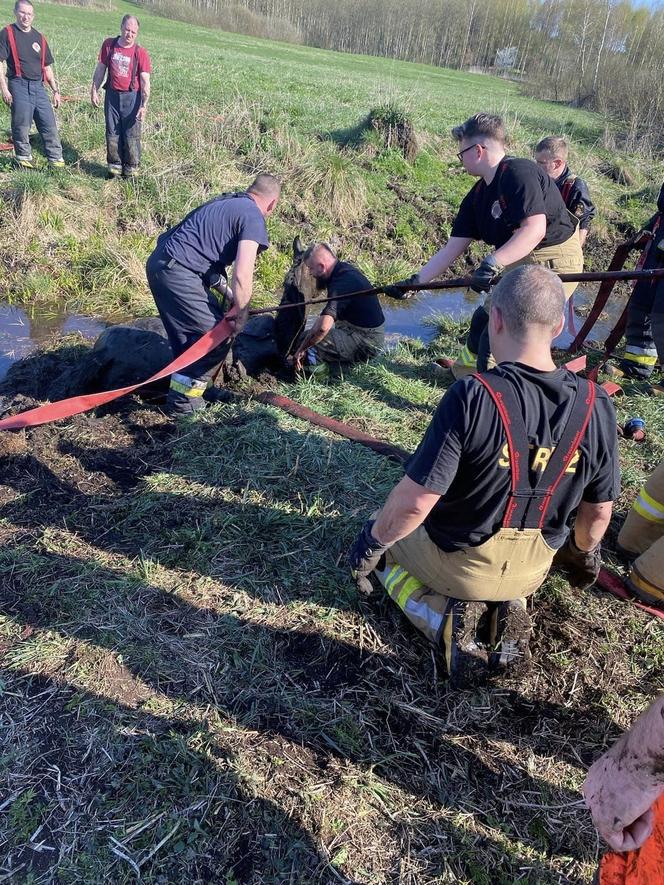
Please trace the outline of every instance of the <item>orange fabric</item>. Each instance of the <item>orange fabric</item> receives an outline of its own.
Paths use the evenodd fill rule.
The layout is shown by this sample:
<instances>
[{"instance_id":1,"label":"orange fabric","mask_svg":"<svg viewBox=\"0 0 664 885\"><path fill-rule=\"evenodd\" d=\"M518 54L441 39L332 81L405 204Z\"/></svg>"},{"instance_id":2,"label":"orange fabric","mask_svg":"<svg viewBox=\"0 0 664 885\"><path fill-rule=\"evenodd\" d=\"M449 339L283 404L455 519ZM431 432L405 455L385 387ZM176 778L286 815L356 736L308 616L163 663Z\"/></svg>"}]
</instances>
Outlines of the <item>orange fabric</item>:
<instances>
[{"instance_id":1,"label":"orange fabric","mask_svg":"<svg viewBox=\"0 0 664 885\"><path fill-rule=\"evenodd\" d=\"M662 794L653 806L655 817L653 832L639 850L622 853L609 852L602 858L599 875L599 885L663 885L664 881L664 794Z\"/></svg>"}]
</instances>

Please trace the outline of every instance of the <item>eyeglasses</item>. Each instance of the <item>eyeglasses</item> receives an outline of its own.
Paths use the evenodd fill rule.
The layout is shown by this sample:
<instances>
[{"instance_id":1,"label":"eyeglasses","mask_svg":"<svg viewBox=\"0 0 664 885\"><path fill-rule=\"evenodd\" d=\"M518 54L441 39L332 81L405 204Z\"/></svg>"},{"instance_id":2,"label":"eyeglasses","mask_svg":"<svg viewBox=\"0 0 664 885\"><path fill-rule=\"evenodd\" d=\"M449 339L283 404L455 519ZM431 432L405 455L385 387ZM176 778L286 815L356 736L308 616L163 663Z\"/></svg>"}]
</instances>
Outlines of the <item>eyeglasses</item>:
<instances>
[{"instance_id":1,"label":"eyeglasses","mask_svg":"<svg viewBox=\"0 0 664 885\"><path fill-rule=\"evenodd\" d=\"M461 162L464 154L468 151L475 147L480 147L485 149L484 145L477 143L464 149L457 153L458 160Z\"/></svg>"}]
</instances>

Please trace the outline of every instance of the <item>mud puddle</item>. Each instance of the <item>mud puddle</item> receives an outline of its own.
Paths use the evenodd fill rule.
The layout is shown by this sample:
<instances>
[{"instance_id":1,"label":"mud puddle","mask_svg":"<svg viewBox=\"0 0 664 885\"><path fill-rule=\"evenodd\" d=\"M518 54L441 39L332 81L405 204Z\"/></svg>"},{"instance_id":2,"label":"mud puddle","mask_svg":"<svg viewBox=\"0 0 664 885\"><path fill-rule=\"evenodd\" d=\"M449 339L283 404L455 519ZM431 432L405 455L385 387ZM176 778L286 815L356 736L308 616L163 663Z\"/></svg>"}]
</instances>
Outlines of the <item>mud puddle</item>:
<instances>
[{"instance_id":1,"label":"mud puddle","mask_svg":"<svg viewBox=\"0 0 664 885\"><path fill-rule=\"evenodd\" d=\"M56 311L51 308L46 312L26 310L12 305L0 304L0 381L4 378L11 364L33 353L45 344L65 335L78 334L89 340L94 340L110 323L82 315Z\"/></svg>"},{"instance_id":2,"label":"mud puddle","mask_svg":"<svg viewBox=\"0 0 664 885\"><path fill-rule=\"evenodd\" d=\"M121 317L104 320L83 315L67 313L50 307L44 311L26 309L0 303L0 381L5 377L11 364L30 355L44 345L70 334L78 334L84 339L92 341L108 326L123 321ZM400 301L381 298L386 320L386 335L388 343L395 343L402 338L418 338L427 344L436 336L436 327L427 322L432 316L443 314L457 321L468 320L481 301L481 297L467 290L450 290L441 292L421 292L411 299ZM574 337L574 330L580 328L594 300L596 292L594 288L585 289L579 288L574 296L575 313L572 327L568 315L565 329L555 343L559 347L566 347ZM614 295L591 335L591 339L603 341L615 323L624 303L623 297Z\"/></svg>"}]
</instances>

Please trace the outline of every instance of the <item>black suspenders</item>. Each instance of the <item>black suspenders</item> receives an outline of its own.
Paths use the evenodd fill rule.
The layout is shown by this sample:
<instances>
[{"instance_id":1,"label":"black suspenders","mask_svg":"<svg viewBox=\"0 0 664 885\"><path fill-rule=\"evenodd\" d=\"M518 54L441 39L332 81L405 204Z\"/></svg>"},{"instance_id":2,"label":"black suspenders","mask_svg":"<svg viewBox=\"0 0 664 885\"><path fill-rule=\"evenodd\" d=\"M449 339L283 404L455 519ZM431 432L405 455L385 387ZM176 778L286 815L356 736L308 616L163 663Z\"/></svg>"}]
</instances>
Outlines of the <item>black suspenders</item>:
<instances>
[{"instance_id":1,"label":"black suspenders","mask_svg":"<svg viewBox=\"0 0 664 885\"><path fill-rule=\"evenodd\" d=\"M595 385L587 380L576 377L576 388L569 416L560 439L552 453L544 470L533 488L530 483L529 468L529 442L521 406L517 398L513 384L506 378L494 373L473 375L484 387L494 402L506 435L511 475L511 488L502 524L503 528L514 527L519 529L532 528L542 529L548 508L554 495L585 435L593 409L596 396Z\"/></svg>"}]
</instances>

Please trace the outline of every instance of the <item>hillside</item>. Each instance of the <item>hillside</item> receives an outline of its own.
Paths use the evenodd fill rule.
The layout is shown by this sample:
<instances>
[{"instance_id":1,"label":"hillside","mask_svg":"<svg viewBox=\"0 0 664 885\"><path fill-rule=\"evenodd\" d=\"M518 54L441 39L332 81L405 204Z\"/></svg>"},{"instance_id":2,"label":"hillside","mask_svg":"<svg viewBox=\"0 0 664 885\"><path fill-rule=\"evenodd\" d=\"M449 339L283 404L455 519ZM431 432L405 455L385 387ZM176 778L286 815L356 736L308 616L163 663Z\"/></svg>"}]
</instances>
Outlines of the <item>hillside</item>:
<instances>
[{"instance_id":1,"label":"hillside","mask_svg":"<svg viewBox=\"0 0 664 885\"><path fill-rule=\"evenodd\" d=\"M9 271L0 282L0 299L26 303L64 301L79 311L99 314L152 311L143 276L143 264L159 231L212 194L244 186L257 169L271 170L283 178L285 189L282 206L270 225L274 246L260 261L258 293L265 303L273 299L289 261L293 236L330 238L379 282L403 275L424 259L448 232L452 214L472 181L460 170L448 129L480 108L503 112L514 138L513 152L528 154L533 143L551 131L568 133L574 145L573 166L589 181L600 210L589 252L592 264L605 264L607 242L615 240L621 227L641 224L663 175L634 158L614 156L603 145L613 141L601 117L558 105L523 98L515 84L495 78L370 57L353 56L217 32L140 13L143 24L139 39L154 57L153 95L146 125L144 171L135 186L105 181L103 115L88 104L89 86L101 38L116 33L122 12L136 8L122 3L112 12L49 4L40 5L36 25L46 31L54 50L63 93L71 97L59 114L68 169L57 176L12 171L10 154L0 154L0 257ZM408 164L397 150L386 150L378 134L357 129L371 109L392 104L411 115L421 147L415 163ZM633 187L619 186L598 171L608 161L626 167L634 177ZM0 125L8 125L8 110L1 106ZM10 4L2 3L6 20L11 20Z\"/></svg>"}]
</instances>

